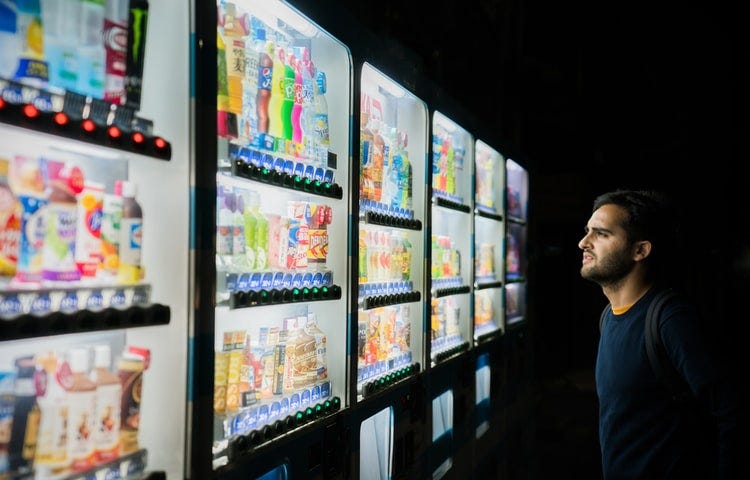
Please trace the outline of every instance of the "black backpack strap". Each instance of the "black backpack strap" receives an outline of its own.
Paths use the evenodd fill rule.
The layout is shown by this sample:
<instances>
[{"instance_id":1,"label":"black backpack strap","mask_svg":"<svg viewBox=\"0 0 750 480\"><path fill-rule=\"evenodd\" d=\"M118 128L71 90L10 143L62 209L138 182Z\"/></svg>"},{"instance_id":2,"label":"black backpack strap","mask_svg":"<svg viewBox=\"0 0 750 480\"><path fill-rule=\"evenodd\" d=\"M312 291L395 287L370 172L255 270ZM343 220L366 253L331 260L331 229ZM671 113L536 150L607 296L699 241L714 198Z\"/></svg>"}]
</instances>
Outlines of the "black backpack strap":
<instances>
[{"instance_id":1,"label":"black backpack strap","mask_svg":"<svg viewBox=\"0 0 750 480\"><path fill-rule=\"evenodd\" d=\"M684 382L672 364L668 357L662 341L659 329L659 319L664 306L669 300L678 294L673 290L669 289L660 292L653 298L648 308L645 323L645 343L646 351L652 370L655 374L657 380L669 386L673 393L674 399L679 399L688 394Z\"/></svg>"}]
</instances>

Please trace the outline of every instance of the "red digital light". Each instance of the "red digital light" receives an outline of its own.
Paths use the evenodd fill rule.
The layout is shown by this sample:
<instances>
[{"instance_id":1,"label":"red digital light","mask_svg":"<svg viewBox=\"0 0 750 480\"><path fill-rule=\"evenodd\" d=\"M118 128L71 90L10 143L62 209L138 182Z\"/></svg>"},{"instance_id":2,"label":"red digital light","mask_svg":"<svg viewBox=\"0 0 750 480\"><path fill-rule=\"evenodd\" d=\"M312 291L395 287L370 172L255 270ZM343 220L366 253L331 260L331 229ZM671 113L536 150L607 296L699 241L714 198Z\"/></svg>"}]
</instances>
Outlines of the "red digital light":
<instances>
[{"instance_id":1,"label":"red digital light","mask_svg":"<svg viewBox=\"0 0 750 480\"><path fill-rule=\"evenodd\" d=\"M66 126L69 122L69 118L65 113L61 112L57 112L53 117L54 122L59 126Z\"/></svg>"},{"instance_id":2,"label":"red digital light","mask_svg":"<svg viewBox=\"0 0 750 480\"><path fill-rule=\"evenodd\" d=\"M7 103L3 100L5 99L0 98L0 109L1 109L5 108L6 104Z\"/></svg>"},{"instance_id":3,"label":"red digital light","mask_svg":"<svg viewBox=\"0 0 750 480\"><path fill-rule=\"evenodd\" d=\"M167 143L164 139L160 137L156 137L154 140L154 146L158 149L162 149L166 148L167 144Z\"/></svg>"},{"instance_id":4,"label":"red digital light","mask_svg":"<svg viewBox=\"0 0 750 480\"><path fill-rule=\"evenodd\" d=\"M110 138L114 140L119 139L120 139L122 135L122 131L116 126L113 125L108 128L107 132Z\"/></svg>"},{"instance_id":5,"label":"red digital light","mask_svg":"<svg viewBox=\"0 0 750 480\"><path fill-rule=\"evenodd\" d=\"M145 139L144 135L140 132L136 132L132 134L132 141L136 144L140 145L144 143Z\"/></svg>"},{"instance_id":6,"label":"red digital light","mask_svg":"<svg viewBox=\"0 0 750 480\"><path fill-rule=\"evenodd\" d=\"M87 119L82 122L81 126L84 131L88 133L94 133L96 129L96 125L92 120L88 119Z\"/></svg>"},{"instance_id":7,"label":"red digital light","mask_svg":"<svg viewBox=\"0 0 750 480\"><path fill-rule=\"evenodd\" d=\"M34 106L30 104L26 104L23 108L23 113L26 117L31 119L36 118L39 116L39 110Z\"/></svg>"}]
</instances>

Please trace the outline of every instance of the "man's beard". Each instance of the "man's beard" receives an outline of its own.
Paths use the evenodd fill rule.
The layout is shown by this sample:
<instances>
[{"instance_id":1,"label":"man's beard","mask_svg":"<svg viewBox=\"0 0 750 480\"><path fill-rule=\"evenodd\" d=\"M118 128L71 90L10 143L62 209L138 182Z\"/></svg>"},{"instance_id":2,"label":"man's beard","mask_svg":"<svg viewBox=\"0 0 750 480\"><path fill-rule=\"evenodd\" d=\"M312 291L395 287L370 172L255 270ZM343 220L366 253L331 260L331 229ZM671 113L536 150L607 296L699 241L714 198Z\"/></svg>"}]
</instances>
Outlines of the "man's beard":
<instances>
[{"instance_id":1,"label":"man's beard","mask_svg":"<svg viewBox=\"0 0 750 480\"><path fill-rule=\"evenodd\" d=\"M619 253L613 254L605 258L597 257L598 263L595 265L590 264L582 266L580 271L582 278L589 280L602 286L612 286L618 284L633 268L634 262L628 255L627 248Z\"/></svg>"}]
</instances>

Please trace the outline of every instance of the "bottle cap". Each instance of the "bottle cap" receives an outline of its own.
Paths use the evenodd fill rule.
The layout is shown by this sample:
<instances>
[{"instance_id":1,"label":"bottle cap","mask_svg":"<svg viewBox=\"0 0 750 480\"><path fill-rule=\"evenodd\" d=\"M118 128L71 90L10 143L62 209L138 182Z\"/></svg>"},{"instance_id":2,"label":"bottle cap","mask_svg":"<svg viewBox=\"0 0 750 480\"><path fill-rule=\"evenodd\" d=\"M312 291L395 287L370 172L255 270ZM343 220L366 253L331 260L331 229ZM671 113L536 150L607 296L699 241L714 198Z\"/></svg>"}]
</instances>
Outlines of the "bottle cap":
<instances>
[{"instance_id":1,"label":"bottle cap","mask_svg":"<svg viewBox=\"0 0 750 480\"><path fill-rule=\"evenodd\" d=\"M87 372L88 368L88 350L81 348L75 348L70 350L69 355L69 362L71 371L76 372Z\"/></svg>"},{"instance_id":2,"label":"bottle cap","mask_svg":"<svg viewBox=\"0 0 750 480\"><path fill-rule=\"evenodd\" d=\"M121 193L124 198L131 198L135 197L136 193L136 185L134 182L126 181L121 181L122 191Z\"/></svg>"},{"instance_id":3,"label":"bottle cap","mask_svg":"<svg viewBox=\"0 0 750 480\"><path fill-rule=\"evenodd\" d=\"M96 345L94 348L94 366L98 368L99 367L109 368L111 361L111 351L109 345L104 344L102 345Z\"/></svg>"}]
</instances>

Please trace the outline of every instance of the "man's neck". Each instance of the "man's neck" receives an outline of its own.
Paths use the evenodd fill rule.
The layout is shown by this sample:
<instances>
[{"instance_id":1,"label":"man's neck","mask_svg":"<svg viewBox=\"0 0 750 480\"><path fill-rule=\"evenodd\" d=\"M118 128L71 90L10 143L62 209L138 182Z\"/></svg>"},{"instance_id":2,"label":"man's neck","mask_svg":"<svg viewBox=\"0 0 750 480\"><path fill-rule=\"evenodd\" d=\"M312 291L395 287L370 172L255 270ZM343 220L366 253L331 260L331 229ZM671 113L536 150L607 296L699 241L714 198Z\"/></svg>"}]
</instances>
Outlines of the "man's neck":
<instances>
[{"instance_id":1,"label":"man's neck","mask_svg":"<svg viewBox=\"0 0 750 480\"><path fill-rule=\"evenodd\" d=\"M613 308L622 308L632 305L645 295L647 291L651 288L652 282L647 282L639 276L635 275L629 275L621 282L612 286L603 286L602 289L605 296L606 296Z\"/></svg>"}]
</instances>

